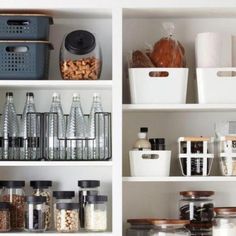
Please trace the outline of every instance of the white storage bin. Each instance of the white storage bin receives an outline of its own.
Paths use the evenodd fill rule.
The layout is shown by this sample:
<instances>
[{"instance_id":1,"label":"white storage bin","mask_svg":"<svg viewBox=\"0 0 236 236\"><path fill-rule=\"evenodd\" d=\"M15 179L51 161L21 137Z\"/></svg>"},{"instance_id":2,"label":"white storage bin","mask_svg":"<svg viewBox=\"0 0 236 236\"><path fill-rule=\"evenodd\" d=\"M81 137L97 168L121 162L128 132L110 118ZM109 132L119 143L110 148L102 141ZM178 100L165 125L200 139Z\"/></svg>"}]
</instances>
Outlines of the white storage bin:
<instances>
[{"instance_id":1,"label":"white storage bin","mask_svg":"<svg viewBox=\"0 0 236 236\"><path fill-rule=\"evenodd\" d=\"M186 103L186 99L188 76L188 68L129 68L129 76L131 95L131 102L134 104L153 104L157 103L162 104L179 104ZM167 77L153 77L149 74L153 72L167 72Z\"/></svg>"},{"instance_id":2,"label":"white storage bin","mask_svg":"<svg viewBox=\"0 0 236 236\"><path fill-rule=\"evenodd\" d=\"M236 103L236 94L235 90L236 86L236 78L235 74L236 72L236 68L197 68L197 80L198 98L198 102L200 103L219 104L228 103L233 104L231 103ZM223 76L222 74L228 74ZM221 74L222 76L219 75Z\"/></svg>"},{"instance_id":3,"label":"white storage bin","mask_svg":"<svg viewBox=\"0 0 236 236\"><path fill-rule=\"evenodd\" d=\"M148 177L165 176L169 176L170 172L171 151L133 151L133 150L129 152L130 160L130 164L131 176L136 177L144 177L144 176Z\"/></svg>"}]
</instances>

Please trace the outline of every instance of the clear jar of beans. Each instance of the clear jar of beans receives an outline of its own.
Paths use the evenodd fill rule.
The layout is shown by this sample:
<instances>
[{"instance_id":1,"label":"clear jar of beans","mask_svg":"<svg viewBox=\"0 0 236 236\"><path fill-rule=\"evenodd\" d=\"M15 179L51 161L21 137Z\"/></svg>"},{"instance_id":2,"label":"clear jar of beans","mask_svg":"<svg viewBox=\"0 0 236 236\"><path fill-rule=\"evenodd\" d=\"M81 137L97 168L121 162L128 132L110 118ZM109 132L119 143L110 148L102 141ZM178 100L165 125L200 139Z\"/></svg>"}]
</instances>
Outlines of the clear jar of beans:
<instances>
[{"instance_id":1,"label":"clear jar of beans","mask_svg":"<svg viewBox=\"0 0 236 236\"><path fill-rule=\"evenodd\" d=\"M7 232L11 230L10 223L10 203L6 202L0 202L0 232Z\"/></svg>"},{"instance_id":2,"label":"clear jar of beans","mask_svg":"<svg viewBox=\"0 0 236 236\"><path fill-rule=\"evenodd\" d=\"M76 30L66 35L64 39L61 47L60 56L60 68L62 79L69 80L95 80L99 79L101 71L102 65L102 60L100 47L98 42L94 35L90 32L83 30Z\"/></svg>"},{"instance_id":3,"label":"clear jar of beans","mask_svg":"<svg viewBox=\"0 0 236 236\"><path fill-rule=\"evenodd\" d=\"M1 198L3 202L9 202L10 204L10 213L11 217L10 221L11 229L16 231L20 231L24 229L24 215L25 199L25 195L24 191L25 181L1 181L0 183L4 188L1 195Z\"/></svg>"}]
</instances>

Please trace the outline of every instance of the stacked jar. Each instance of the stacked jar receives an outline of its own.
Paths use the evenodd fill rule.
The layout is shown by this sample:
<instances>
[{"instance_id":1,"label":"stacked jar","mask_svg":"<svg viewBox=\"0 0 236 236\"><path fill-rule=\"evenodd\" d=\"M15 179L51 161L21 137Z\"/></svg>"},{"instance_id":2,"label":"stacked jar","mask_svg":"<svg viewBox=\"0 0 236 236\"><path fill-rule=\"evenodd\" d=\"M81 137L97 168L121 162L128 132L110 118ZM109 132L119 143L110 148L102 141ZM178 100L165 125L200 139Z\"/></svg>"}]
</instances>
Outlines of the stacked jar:
<instances>
[{"instance_id":1,"label":"stacked jar","mask_svg":"<svg viewBox=\"0 0 236 236\"><path fill-rule=\"evenodd\" d=\"M80 222L81 228L84 228L85 222L85 210L86 200L87 196L93 196L98 195L99 192L98 189L100 186L100 181L98 180L81 180L79 181L78 182L78 186L80 187L79 194L79 199L80 217Z\"/></svg>"},{"instance_id":2,"label":"stacked jar","mask_svg":"<svg viewBox=\"0 0 236 236\"><path fill-rule=\"evenodd\" d=\"M185 192L180 192L180 195L184 197L180 200L180 205L179 209L180 219L183 220L190 220L190 224L187 226L190 230L191 231L192 235L196 236L205 235L203 236L211 235L212 229L212 222L214 215L214 210L213 212L214 206L213 201L211 197L214 195L214 191L183 191Z\"/></svg>"},{"instance_id":3,"label":"stacked jar","mask_svg":"<svg viewBox=\"0 0 236 236\"><path fill-rule=\"evenodd\" d=\"M10 204L10 220L11 230L18 231L20 231L24 229L24 213L25 199L25 195L24 191L25 181L1 181L0 184L3 188L3 190L1 194L1 198L3 202L9 202Z\"/></svg>"},{"instance_id":4,"label":"stacked jar","mask_svg":"<svg viewBox=\"0 0 236 236\"><path fill-rule=\"evenodd\" d=\"M130 225L130 226L127 230L126 236L149 236L149 234L150 230L154 228L155 224L153 224L153 219L128 219L127 221Z\"/></svg>"},{"instance_id":5,"label":"stacked jar","mask_svg":"<svg viewBox=\"0 0 236 236\"><path fill-rule=\"evenodd\" d=\"M57 226L56 221L56 215L57 209L56 207L58 203L72 203L74 201L75 193L74 191L54 191L53 194L53 210L54 220L54 224L55 230Z\"/></svg>"},{"instance_id":6,"label":"stacked jar","mask_svg":"<svg viewBox=\"0 0 236 236\"><path fill-rule=\"evenodd\" d=\"M49 230L51 227L52 206L52 193L51 189L52 185L52 181L46 180L39 180L35 181L30 181L30 185L33 189L33 191L32 195L35 196L39 196L46 197L45 216L45 222L46 230Z\"/></svg>"}]
</instances>

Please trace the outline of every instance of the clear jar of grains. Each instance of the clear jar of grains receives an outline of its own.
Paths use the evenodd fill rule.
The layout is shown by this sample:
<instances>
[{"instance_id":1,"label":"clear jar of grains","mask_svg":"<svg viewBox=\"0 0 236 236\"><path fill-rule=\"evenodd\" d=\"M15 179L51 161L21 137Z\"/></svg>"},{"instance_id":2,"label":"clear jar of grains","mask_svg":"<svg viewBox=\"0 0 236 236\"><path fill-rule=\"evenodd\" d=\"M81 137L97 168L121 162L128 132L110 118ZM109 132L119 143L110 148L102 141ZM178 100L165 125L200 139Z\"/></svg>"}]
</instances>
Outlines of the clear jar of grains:
<instances>
[{"instance_id":1,"label":"clear jar of grains","mask_svg":"<svg viewBox=\"0 0 236 236\"><path fill-rule=\"evenodd\" d=\"M0 202L0 232L7 232L11 230L10 223L10 203L6 202Z\"/></svg>"}]
</instances>

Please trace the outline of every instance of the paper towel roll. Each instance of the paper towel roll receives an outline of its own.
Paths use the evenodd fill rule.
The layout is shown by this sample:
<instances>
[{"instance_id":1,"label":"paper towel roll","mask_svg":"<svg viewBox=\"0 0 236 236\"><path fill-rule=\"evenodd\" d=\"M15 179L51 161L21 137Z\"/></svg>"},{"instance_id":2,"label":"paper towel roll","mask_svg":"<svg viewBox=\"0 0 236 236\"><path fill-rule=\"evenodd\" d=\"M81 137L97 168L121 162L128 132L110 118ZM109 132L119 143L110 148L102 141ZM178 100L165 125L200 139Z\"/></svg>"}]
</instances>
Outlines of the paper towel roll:
<instances>
[{"instance_id":1,"label":"paper towel roll","mask_svg":"<svg viewBox=\"0 0 236 236\"><path fill-rule=\"evenodd\" d=\"M231 67L232 65L232 36L229 34L223 34L212 32L207 32L205 33L201 33L197 35L195 43L195 47L196 65L199 68L205 68L226 67Z\"/></svg>"}]
</instances>

